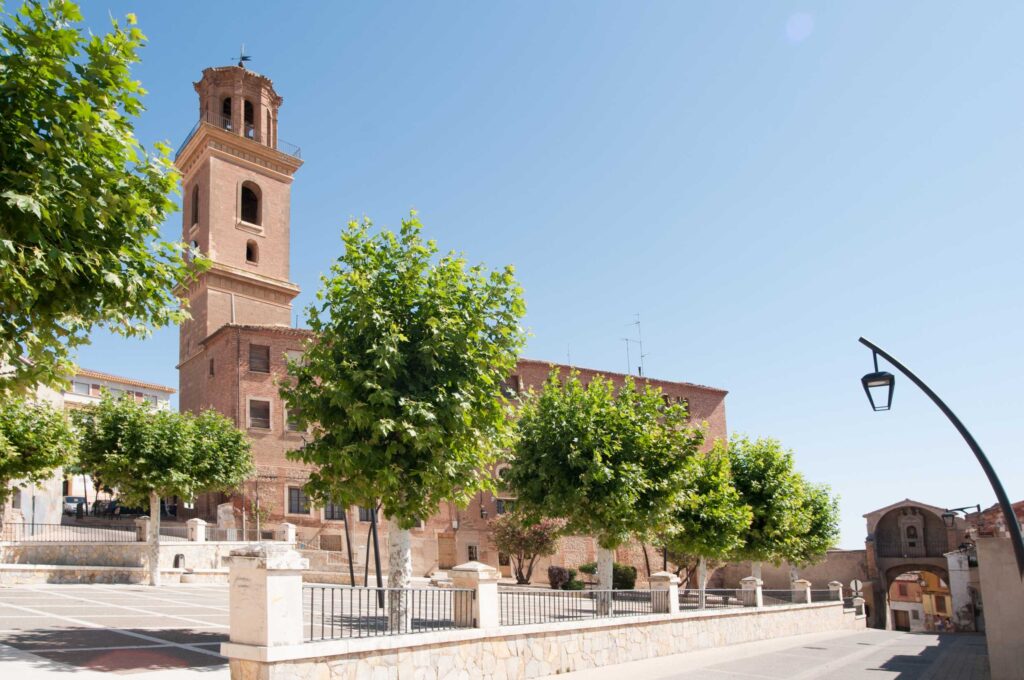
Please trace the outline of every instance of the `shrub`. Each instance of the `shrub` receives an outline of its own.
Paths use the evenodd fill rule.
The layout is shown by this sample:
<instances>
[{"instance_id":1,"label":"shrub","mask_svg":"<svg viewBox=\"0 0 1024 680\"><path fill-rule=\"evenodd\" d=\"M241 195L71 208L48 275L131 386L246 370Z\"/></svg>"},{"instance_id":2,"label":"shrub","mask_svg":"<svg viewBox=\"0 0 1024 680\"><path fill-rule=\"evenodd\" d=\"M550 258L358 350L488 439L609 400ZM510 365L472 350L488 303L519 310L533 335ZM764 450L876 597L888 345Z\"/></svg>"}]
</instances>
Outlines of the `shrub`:
<instances>
[{"instance_id":1,"label":"shrub","mask_svg":"<svg viewBox=\"0 0 1024 680\"><path fill-rule=\"evenodd\" d=\"M579 591L585 589L585 584L581 581L577 579L572 579L563 586L563 590L570 591Z\"/></svg>"},{"instance_id":2,"label":"shrub","mask_svg":"<svg viewBox=\"0 0 1024 680\"><path fill-rule=\"evenodd\" d=\"M613 588L617 590L631 590L635 588L637 574L637 570L634 566L622 564L617 562L613 564ZM590 575L596 575L597 567L596 562L590 562L579 565L579 572Z\"/></svg>"},{"instance_id":3,"label":"shrub","mask_svg":"<svg viewBox=\"0 0 1024 680\"><path fill-rule=\"evenodd\" d=\"M553 565L548 567L548 578L551 589L559 590L571 580L569 570L563 567Z\"/></svg>"}]
</instances>

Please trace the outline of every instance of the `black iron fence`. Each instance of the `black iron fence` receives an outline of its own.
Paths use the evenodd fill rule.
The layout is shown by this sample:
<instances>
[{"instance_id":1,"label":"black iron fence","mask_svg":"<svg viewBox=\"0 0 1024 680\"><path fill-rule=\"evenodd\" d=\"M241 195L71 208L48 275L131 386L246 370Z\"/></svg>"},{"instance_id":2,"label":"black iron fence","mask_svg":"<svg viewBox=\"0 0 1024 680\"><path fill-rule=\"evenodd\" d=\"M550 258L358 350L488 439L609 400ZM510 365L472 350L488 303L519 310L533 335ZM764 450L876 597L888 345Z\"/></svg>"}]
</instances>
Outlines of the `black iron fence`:
<instances>
[{"instance_id":1,"label":"black iron fence","mask_svg":"<svg viewBox=\"0 0 1024 680\"><path fill-rule=\"evenodd\" d=\"M840 596L838 590L834 591L830 589L811 589L811 602L819 602L836 601Z\"/></svg>"},{"instance_id":2,"label":"black iron fence","mask_svg":"<svg viewBox=\"0 0 1024 680\"><path fill-rule=\"evenodd\" d=\"M668 590L607 590L565 591L519 588L499 588L500 625L519 625L589 619L614 616L642 615L668 611Z\"/></svg>"},{"instance_id":3,"label":"black iron fence","mask_svg":"<svg viewBox=\"0 0 1024 680\"><path fill-rule=\"evenodd\" d=\"M23 542L136 542L138 538L134 521L103 524L86 524L76 525L28 523L4 523L0 537L3 541Z\"/></svg>"},{"instance_id":4,"label":"black iron fence","mask_svg":"<svg viewBox=\"0 0 1024 680\"><path fill-rule=\"evenodd\" d=\"M794 603L794 591L787 589L762 589L762 602L764 606L771 606L788 605Z\"/></svg>"},{"instance_id":5,"label":"black iron fence","mask_svg":"<svg viewBox=\"0 0 1024 680\"><path fill-rule=\"evenodd\" d=\"M705 589L703 606L700 597L700 591L696 589L681 589L679 593L679 605L681 610L718 609L740 608L746 606L742 589Z\"/></svg>"},{"instance_id":6,"label":"black iron fence","mask_svg":"<svg viewBox=\"0 0 1024 680\"><path fill-rule=\"evenodd\" d=\"M161 542L177 542L188 541L188 530L186 526L166 526L162 524L159 528L159 533Z\"/></svg>"},{"instance_id":7,"label":"black iron fence","mask_svg":"<svg viewBox=\"0 0 1024 680\"><path fill-rule=\"evenodd\" d=\"M401 589L364 587L303 585L303 602L305 622L304 638L309 641L393 635L473 627L475 623L473 614L475 591L471 589L437 588L423 588Z\"/></svg>"}]
</instances>

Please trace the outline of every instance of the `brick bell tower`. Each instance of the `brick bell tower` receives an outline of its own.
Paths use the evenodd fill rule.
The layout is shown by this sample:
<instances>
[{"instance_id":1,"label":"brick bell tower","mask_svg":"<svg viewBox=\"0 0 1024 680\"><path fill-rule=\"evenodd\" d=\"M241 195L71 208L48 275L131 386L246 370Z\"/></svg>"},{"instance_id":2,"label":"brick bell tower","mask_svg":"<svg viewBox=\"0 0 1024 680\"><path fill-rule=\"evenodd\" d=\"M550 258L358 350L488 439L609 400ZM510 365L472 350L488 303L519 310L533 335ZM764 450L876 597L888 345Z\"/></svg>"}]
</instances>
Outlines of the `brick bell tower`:
<instances>
[{"instance_id":1,"label":"brick bell tower","mask_svg":"<svg viewBox=\"0 0 1024 680\"><path fill-rule=\"evenodd\" d=\"M183 200L183 238L212 260L212 266L182 293L188 299L192 318L180 327L179 376L181 410L198 410L212 405L241 419L242 408L218 403L212 391L223 380L210 381L216 374L213 358L206 357L207 341L217 330L227 325L288 328L291 321L291 303L300 290L289 278L290 191L293 175L302 164L297 149L277 140L278 113L283 99L275 92L271 79L239 66L207 68L194 86L199 98L199 120L175 156L175 163L182 176Z\"/></svg>"}]
</instances>

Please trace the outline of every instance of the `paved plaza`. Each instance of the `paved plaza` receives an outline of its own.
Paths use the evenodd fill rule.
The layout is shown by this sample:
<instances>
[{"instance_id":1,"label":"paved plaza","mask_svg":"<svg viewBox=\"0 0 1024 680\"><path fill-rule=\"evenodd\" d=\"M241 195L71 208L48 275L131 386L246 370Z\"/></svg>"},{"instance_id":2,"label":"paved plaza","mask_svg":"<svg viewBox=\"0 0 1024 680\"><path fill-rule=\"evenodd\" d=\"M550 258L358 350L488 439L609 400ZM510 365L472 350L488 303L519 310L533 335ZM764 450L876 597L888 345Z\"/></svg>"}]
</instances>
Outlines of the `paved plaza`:
<instances>
[{"instance_id":1,"label":"paved plaza","mask_svg":"<svg viewBox=\"0 0 1024 680\"><path fill-rule=\"evenodd\" d=\"M620 680L624 678L641 678L648 680L986 680L990 678L984 636L975 634L918 634L872 629L860 631L804 635L738 645L553 676L545 680Z\"/></svg>"},{"instance_id":2,"label":"paved plaza","mask_svg":"<svg viewBox=\"0 0 1024 680\"><path fill-rule=\"evenodd\" d=\"M112 672L122 677L144 677L148 680L182 679L227 680L227 662L219 653L219 643L227 638L228 624L227 586L192 584L160 587L121 585L44 585L0 588L0 677L24 680L73 676L94 680ZM984 680L988 678L985 638L979 635L954 635L912 634L868 629L863 631L809 635L741 645L562 675L557 678L609 680L627 677L643 677L647 680L693 680L710 677L725 680L803 679Z\"/></svg>"}]
</instances>

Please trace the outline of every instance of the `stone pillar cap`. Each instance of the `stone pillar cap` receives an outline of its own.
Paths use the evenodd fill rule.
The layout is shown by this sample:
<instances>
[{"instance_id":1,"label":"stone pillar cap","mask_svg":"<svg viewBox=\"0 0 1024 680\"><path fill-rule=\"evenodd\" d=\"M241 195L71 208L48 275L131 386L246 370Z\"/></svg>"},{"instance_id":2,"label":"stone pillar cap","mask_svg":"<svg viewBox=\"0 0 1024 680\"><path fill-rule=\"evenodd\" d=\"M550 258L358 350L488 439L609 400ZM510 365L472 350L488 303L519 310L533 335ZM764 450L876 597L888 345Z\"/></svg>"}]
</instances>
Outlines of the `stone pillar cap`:
<instances>
[{"instance_id":1,"label":"stone pillar cap","mask_svg":"<svg viewBox=\"0 0 1024 680\"><path fill-rule=\"evenodd\" d=\"M186 521L186 524L202 525L206 525L207 523L206 521L200 518L193 518Z\"/></svg>"},{"instance_id":2,"label":"stone pillar cap","mask_svg":"<svg viewBox=\"0 0 1024 680\"><path fill-rule=\"evenodd\" d=\"M798 584L802 586L811 586L812 584L809 580L801 578L796 580L795 580L791 583L796 584Z\"/></svg>"},{"instance_id":3,"label":"stone pillar cap","mask_svg":"<svg viewBox=\"0 0 1024 680\"><path fill-rule=\"evenodd\" d=\"M447 570L449 574L466 575L475 575L482 579L492 579L497 580L500 576L498 570L491 566L477 561L470 561Z\"/></svg>"},{"instance_id":4,"label":"stone pillar cap","mask_svg":"<svg viewBox=\"0 0 1024 680\"><path fill-rule=\"evenodd\" d=\"M752 575L740 579L741 584L746 585L759 586L763 584L762 580Z\"/></svg>"},{"instance_id":5,"label":"stone pillar cap","mask_svg":"<svg viewBox=\"0 0 1024 680\"><path fill-rule=\"evenodd\" d=\"M650 581L667 581L671 583L679 584L681 582L679 577L676 574L665 571L658 571L650 575Z\"/></svg>"},{"instance_id":6,"label":"stone pillar cap","mask_svg":"<svg viewBox=\"0 0 1024 680\"><path fill-rule=\"evenodd\" d=\"M829 587L832 588L841 588L844 586L841 582L833 580L828 583Z\"/></svg>"},{"instance_id":7,"label":"stone pillar cap","mask_svg":"<svg viewBox=\"0 0 1024 680\"><path fill-rule=\"evenodd\" d=\"M304 570L309 568L309 560L287 545L271 543L257 543L234 549L224 560L230 565L243 565L252 566L258 569L277 570Z\"/></svg>"}]
</instances>

